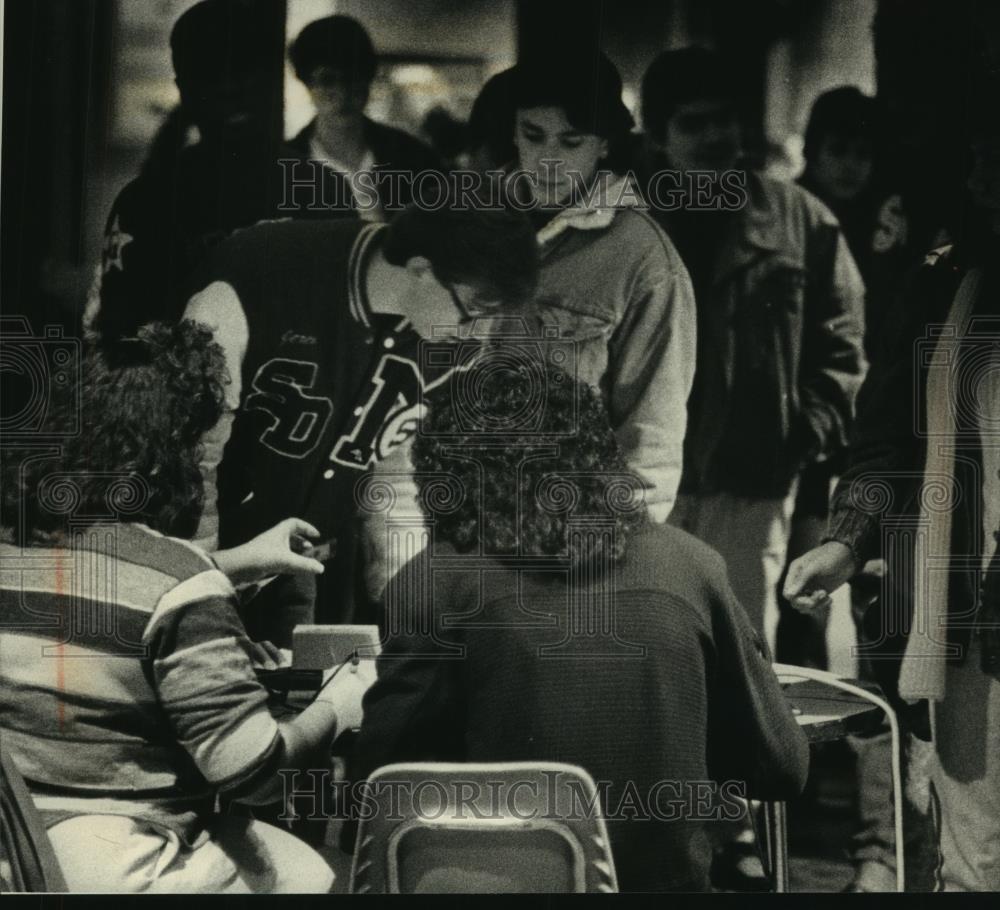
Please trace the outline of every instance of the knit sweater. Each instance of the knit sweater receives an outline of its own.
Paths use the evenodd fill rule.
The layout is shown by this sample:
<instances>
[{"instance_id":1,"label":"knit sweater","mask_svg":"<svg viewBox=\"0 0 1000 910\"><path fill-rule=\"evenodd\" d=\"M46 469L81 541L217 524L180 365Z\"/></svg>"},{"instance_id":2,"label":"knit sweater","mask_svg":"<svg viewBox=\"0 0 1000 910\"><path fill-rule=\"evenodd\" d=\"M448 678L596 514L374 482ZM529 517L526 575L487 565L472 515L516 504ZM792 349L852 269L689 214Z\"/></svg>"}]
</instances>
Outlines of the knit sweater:
<instances>
[{"instance_id":1,"label":"knit sweater","mask_svg":"<svg viewBox=\"0 0 1000 910\"><path fill-rule=\"evenodd\" d=\"M597 780L622 890L706 889L711 855L706 816L722 817L735 807L725 793L777 799L793 796L805 783L809 750L777 683L766 648L727 583L723 561L715 552L677 528L650 525L637 534L611 576L571 585L568 567L528 570L477 557L459 557L445 546L425 556L421 572L403 572L390 588L389 622L396 628L426 631L390 634L379 662L379 679L367 695L357 758L361 776L393 760L509 761L551 760L581 765ZM401 587L405 581L432 585L430 624L413 621L426 599L410 599ZM597 632L586 636L571 634L573 613L579 610Z\"/></svg>"},{"instance_id":2,"label":"knit sweater","mask_svg":"<svg viewBox=\"0 0 1000 910\"><path fill-rule=\"evenodd\" d=\"M0 727L4 747L21 771L47 827L79 814L125 815L173 831L192 844L212 817L217 792L236 789L259 772L280 746L279 728L266 707L267 692L253 674L245 632L235 609L236 596L228 579L192 544L162 536L141 525L120 524L81 531L63 548L0 546L0 618Z\"/></svg>"}]
</instances>

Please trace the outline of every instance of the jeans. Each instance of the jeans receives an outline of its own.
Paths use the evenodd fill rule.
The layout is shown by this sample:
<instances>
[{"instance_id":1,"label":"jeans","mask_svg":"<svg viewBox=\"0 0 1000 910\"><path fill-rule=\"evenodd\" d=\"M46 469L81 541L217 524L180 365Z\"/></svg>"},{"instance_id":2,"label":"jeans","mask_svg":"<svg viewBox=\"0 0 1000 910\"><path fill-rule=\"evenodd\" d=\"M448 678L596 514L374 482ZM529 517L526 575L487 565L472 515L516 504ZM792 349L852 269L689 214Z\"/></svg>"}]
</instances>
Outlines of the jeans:
<instances>
[{"instance_id":1,"label":"jeans","mask_svg":"<svg viewBox=\"0 0 1000 910\"><path fill-rule=\"evenodd\" d=\"M981 671L978 643L973 642L962 665L948 665L946 681L946 698L933 709L934 754L931 761L930 780L934 826L939 848L936 876L938 891L1000 891L1000 680Z\"/></svg>"},{"instance_id":2,"label":"jeans","mask_svg":"<svg viewBox=\"0 0 1000 910\"><path fill-rule=\"evenodd\" d=\"M887 723L868 735L847 737L856 758L855 776L857 785L857 827L851 841L851 858L855 868L855 888L868 891L894 890L896 869L894 811L891 765L891 734ZM906 725L901 723L901 775L903 783L903 819L906 890L925 892L933 889L934 847L928 817L929 794L928 781L931 745L906 731ZM878 594L885 567L879 560L867 564L852 587L851 606L859 644L858 675L861 680L878 683L892 702L895 697L893 669L899 670L897 660L891 656L879 657L878 645L881 634Z\"/></svg>"},{"instance_id":3,"label":"jeans","mask_svg":"<svg viewBox=\"0 0 1000 910\"><path fill-rule=\"evenodd\" d=\"M777 584L784 568L796 495L796 484L784 499L760 499L737 496L727 493L679 495L669 522L689 532L717 550L726 562L731 585L755 628L766 636L773 654L778 615Z\"/></svg>"}]
</instances>

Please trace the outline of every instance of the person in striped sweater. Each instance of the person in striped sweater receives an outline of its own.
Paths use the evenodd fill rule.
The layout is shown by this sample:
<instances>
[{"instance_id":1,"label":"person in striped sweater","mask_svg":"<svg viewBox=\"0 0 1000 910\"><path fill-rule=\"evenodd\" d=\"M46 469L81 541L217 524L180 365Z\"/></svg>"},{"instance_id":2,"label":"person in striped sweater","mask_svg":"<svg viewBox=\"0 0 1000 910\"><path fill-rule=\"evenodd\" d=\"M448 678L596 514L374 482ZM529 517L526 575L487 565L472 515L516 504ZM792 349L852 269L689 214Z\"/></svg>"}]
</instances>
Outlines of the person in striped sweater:
<instances>
[{"instance_id":1,"label":"person in striped sweater","mask_svg":"<svg viewBox=\"0 0 1000 910\"><path fill-rule=\"evenodd\" d=\"M3 536L0 542L0 728L5 749L21 771L41 814L70 891L179 892L328 891L334 875L320 855L287 832L258 821L217 814L219 796L264 804L280 797L278 769L315 766L339 729L360 723L359 704L368 671L344 672L303 713L279 724L266 708L267 693L254 674L255 651L238 616L233 581L287 572L322 571L322 566L293 546L316 532L293 518L239 548L210 556L185 540L198 522L202 498L198 453L200 436L222 413L224 374L222 353L205 328L188 321L172 327L155 324L112 346L91 346L81 354L79 386L55 387L43 428L30 447L5 446L3 470ZM38 448L38 440L61 437L60 446ZM66 435L77 420L79 433Z\"/></svg>"}]
</instances>

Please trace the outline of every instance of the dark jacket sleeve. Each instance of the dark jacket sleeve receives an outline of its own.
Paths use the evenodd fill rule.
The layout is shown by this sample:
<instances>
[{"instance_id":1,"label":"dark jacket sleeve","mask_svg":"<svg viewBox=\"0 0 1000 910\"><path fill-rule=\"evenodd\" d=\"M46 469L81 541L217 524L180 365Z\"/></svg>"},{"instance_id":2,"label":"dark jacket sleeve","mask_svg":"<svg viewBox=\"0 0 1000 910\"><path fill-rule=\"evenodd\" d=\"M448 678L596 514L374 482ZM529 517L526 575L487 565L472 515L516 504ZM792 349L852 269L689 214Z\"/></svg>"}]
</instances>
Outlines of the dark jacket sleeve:
<instances>
[{"instance_id":1,"label":"dark jacket sleeve","mask_svg":"<svg viewBox=\"0 0 1000 910\"><path fill-rule=\"evenodd\" d=\"M93 303L88 305L86 324L101 336L133 335L139 326L158 320L175 321L180 315L185 301L180 300L181 275L188 266L172 228L172 222L163 192L155 192L148 179L139 177L123 188L114 201L105 226L100 274Z\"/></svg>"},{"instance_id":2,"label":"dark jacket sleeve","mask_svg":"<svg viewBox=\"0 0 1000 910\"><path fill-rule=\"evenodd\" d=\"M726 579L724 564L719 557L711 593L713 632L716 660L709 703L709 768L713 779L720 781L745 781L749 798L784 800L799 794L805 786L809 764L809 747L777 680L766 643L753 628L746 613Z\"/></svg>"},{"instance_id":3,"label":"dark jacket sleeve","mask_svg":"<svg viewBox=\"0 0 1000 910\"><path fill-rule=\"evenodd\" d=\"M926 330L933 321L946 319L946 308L957 285L955 274L946 263L921 268L912 275L907 290L885 321L886 331L873 360L873 367L859 395L857 419L848 454L848 464L835 490L826 540L837 540L849 546L861 561L880 557L879 538L881 524L887 513L902 514L918 494L927 446L919 425L922 415L919 405L927 375L922 366L930 341Z\"/></svg>"},{"instance_id":4,"label":"dark jacket sleeve","mask_svg":"<svg viewBox=\"0 0 1000 910\"><path fill-rule=\"evenodd\" d=\"M867 363L864 351L864 284L839 226L829 217L815 220L809 233L807 255L808 278L799 391L806 434L811 437L805 448L810 459L822 454L831 455L844 450L853 423L855 400L865 375Z\"/></svg>"},{"instance_id":5,"label":"dark jacket sleeve","mask_svg":"<svg viewBox=\"0 0 1000 910\"><path fill-rule=\"evenodd\" d=\"M425 603L425 589L419 578L427 563L426 552L416 557L406 570L397 574L387 587L386 596L391 623L399 630L388 634L377 662L377 680L363 700L364 718L355 751L352 775L356 780L364 780L377 768L397 761L436 761L461 760L464 749L464 702L462 692L463 651L458 633L444 628L441 619L447 613L451 589L438 584L429 603ZM424 609L430 622L420 620Z\"/></svg>"}]
</instances>

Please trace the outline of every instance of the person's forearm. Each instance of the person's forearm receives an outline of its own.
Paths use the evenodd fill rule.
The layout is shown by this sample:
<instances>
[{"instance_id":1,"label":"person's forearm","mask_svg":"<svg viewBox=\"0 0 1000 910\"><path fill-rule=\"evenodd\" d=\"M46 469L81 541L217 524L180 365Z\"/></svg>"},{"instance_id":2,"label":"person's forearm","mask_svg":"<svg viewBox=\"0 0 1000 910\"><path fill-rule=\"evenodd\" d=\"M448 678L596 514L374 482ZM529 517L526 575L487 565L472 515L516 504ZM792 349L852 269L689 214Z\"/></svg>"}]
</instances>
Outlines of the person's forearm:
<instances>
[{"instance_id":1,"label":"person's forearm","mask_svg":"<svg viewBox=\"0 0 1000 910\"><path fill-rule=\"evenodd\" d=\"M228 549L217 550L211 554L216 566L227 576L235 587L246 583L245 572L245 561L240 556L240 546Z\"/></svg>"},{"instance_id":2,"label":"person's forearm","mask_svg":"<svg viewBox=\"0 0 1000 910\"><path fill-rule=\"evenodd\" d=\"M272 759L255 777L246 795L240 795L240 802L261 805L278 801L283 795L284 780L278 772L284 769L303 770L318 756L328 751L339 729L337 712L334 706L323 700L319 699L313 702L294 718L283 722L279 725L281 742Z\"/></svg>"}]
</instances>

